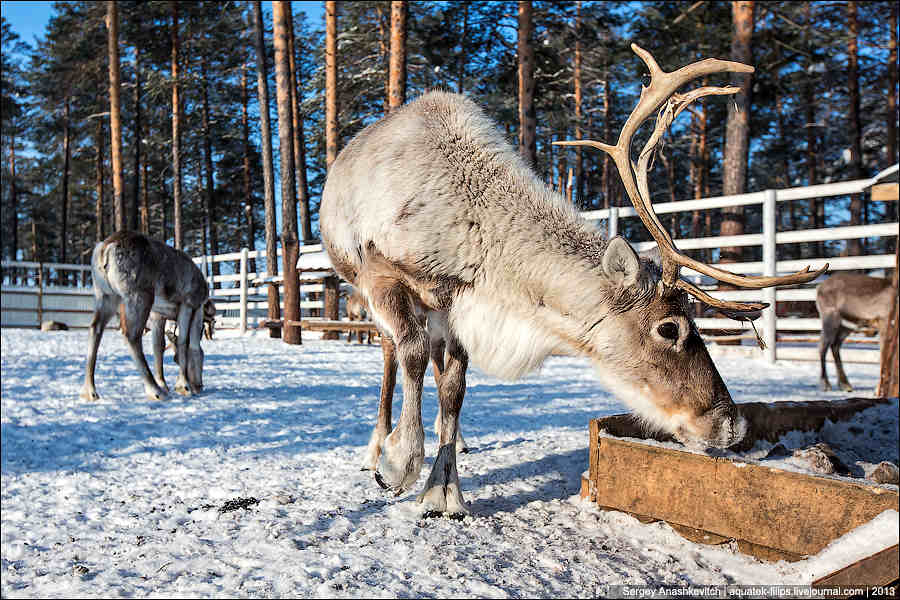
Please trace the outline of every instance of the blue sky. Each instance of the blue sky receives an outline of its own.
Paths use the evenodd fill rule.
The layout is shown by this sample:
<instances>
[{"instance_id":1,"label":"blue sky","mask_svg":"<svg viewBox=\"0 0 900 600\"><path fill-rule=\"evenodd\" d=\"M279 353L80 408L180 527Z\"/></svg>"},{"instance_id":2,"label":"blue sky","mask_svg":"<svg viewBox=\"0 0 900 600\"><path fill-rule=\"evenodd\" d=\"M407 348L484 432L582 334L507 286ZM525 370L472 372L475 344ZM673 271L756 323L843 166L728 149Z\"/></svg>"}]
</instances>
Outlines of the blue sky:
<instances>
[{"instance_id":1,"label":"blue sky","mask_svg":"<svg viewBox=\"0 0 900 600\"><path fill-rule=\"evenodd\" d=\"M33 46L36 37L44 34L45 28L54 11L52 1L3 0L0 7L4 18L10 23L12 30L20 36L21 40ZM308 18L313 22L324 19L324 3L320 1L292 1L293 12L305 12ZM271 15L271 2L263 2L263 10Z\"/></svg>"}]
</instances>

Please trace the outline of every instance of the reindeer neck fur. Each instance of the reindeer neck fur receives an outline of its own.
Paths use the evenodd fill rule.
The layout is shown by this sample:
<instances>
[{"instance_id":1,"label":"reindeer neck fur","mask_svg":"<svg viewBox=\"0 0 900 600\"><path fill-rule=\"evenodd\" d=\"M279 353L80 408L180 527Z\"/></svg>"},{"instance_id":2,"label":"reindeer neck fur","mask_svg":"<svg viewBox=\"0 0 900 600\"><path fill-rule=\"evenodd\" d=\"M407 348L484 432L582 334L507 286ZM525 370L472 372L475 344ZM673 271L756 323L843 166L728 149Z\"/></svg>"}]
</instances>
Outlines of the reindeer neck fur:
<instances>
[{"instance_id":1,"label":"reindeer neck fur","mask_svg":"<svg viewBox=\"0 0 900 600\"><path fill-rule=\"evenodd\" d=\"M587 354L611 336L602 329L606 314L653 292L654 269L646 263L638 284L625 293L608 279L600 264L608 242L559 195L551 191L519 157L479 107L461 95L432 91L364 130L341 153L328 175L321 212L322 235L333 262L341 275L367 293L365 282L357 281L360 271L372 272L375 260L392 266L428 309L449 311L451 327L474 363L489 373L512 379L539 366L549 353L565 346Z\"/></svg>"}]
</instances>

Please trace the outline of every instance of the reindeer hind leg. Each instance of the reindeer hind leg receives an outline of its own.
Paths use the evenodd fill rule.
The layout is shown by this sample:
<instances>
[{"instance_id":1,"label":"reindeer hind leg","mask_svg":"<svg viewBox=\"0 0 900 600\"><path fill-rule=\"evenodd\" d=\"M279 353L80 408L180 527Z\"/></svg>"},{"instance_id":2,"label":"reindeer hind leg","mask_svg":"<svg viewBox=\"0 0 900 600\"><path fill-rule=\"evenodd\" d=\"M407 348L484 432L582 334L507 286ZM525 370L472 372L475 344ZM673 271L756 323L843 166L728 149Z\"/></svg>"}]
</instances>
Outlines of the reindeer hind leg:
<instances>
[{"instance_id":1,"label":"reindeer hind leg","mask_svg":"<svg viewBox=\"0 0 900 600\"><path fill-rule=\"evenodd\" d=\"M123 331L127 340L135 363L144 383L146 397L151 400L159 401L165 399L166 394L155 381L148 366L142 345L143 332L149 316L153 302L153 293L148 291L137 291L124 298L122 315L124 316Z\"/></svg>"},{"instance_id":2,"label":"reindeer hind leg","mask_svg":"<svg viewBox=\"0 0 900 600\"><path fill-rule=\"evenodd\" d=\"M835 363L838 380L838 386L843 390L848 392L853 391L852 387L843 368L840 352L841 347L844 341L851 331L847 327L840 326L835 339L831 347L833 356Z\"/></svg>"},{"instance_id":3,"label":"reindeer hind leg","mask_svg":"<svg viewBox=\"0 0 900 600\"><path fill-rule=\"evenodd\" d=\"M87 361L84 385L80 393L80 398L85 400L94 401L100 398L95 387L95 372L98 350L106 325L116 310L116 300L113 296L103 295L95 299L95 307L90 329L89 352Z\"/></svg>"},{"instance_id":4,"label":"reindeer hind leg","mask_svg":"<svg viewBox=\"0 0 900 600\"><path fill-rule=\"evenodd\" d=\"M822 323L818 349L820 357L820 388L824 391L829 391L832 389L827 375L826 360L826 356L829 349L833 347L840 328L840 317L837 315L826 313L821 315Z\"/></svg>"},{"instance_id":5,"label":"reindeer hind leg","mask_svg":"<svg viewBox=\"0 0 900 600\"><path fill-rule=\"evenodd\" d=\"M399 493L410 488L418 479L424 460L424 432L421 416L421 400L423 381L429 355L428 348L429 342L424 325L417 316L415 301L403 284L392 278L382 277L371 293L372 309L386 327L386 331L394 340L399 364L403 366L403 405L397 426L385 439L375 478L382 485Z\"/></svg>"},{"instance_id":6,"label":"reindeer hind leg","mask_svg":"<svg viewBox=\"0 0 900 600\"><path fill-rule=\"evenodd\" d=\"M377 417L363 461L361 470L375 470L383 448L384 440L391 431L392 425L391 421L393 396L396 380L397 367L396 348L392 339L387 336L383 336L381 342L383 357L383 371L379 405Z\"/></svg>"}]
</instances>

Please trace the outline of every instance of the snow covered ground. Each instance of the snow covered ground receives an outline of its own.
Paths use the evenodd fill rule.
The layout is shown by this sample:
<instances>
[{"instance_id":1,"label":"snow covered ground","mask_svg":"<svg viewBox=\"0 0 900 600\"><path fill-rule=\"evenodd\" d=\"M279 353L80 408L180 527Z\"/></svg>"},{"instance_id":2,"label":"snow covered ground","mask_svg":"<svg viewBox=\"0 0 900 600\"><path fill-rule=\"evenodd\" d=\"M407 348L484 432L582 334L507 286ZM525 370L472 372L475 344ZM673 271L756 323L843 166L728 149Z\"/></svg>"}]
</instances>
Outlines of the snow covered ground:
<instances>
[{"instance_id":1,"label":"snow covered ground","mask_svg":"<svg viewBox=\"0 0 900 600\"><path fill-rule=\"evenodd\" d=\"M102 401L87 404L78 399L87 348L87 332L42 332L2 329L2 597L152 596L157 597L588 597L600 595L609 584L807 584L810 564L764 563L724 548L699 545L684 540L664 524L643 525L621 513L601 511L577 497L581 473L588 468L588 419L627 410L598 386L585 359L551 357L540 372L516 382L503 382L470 369L461 426L472 452L459 458L460 479L472 514L464 519L422 518L413 491L396 498L386 493L359 466L376 413L381 369L380 347L308 339L300 348L258 335L206 341L205 393L195 398L148 403L121 334L108 332L101 347L96 381ZM801 362L770 365L758 358L718 356L715 361L737 402L841 398L848 394L817 392L818 364ZM877 379L877 364L846 364L848 375L860 395L871 395ZM436 409L434 384L428 375L424 402L424 423L432 424ZM427 430L425 465L418 486L423 485L437 448L435 435ZM228 501L240 498L260 501L228 512ZM171 388L178 371L167 356L167 376ZM395 418L401 401L397 386Z\"/></svg>"}]
</instances>

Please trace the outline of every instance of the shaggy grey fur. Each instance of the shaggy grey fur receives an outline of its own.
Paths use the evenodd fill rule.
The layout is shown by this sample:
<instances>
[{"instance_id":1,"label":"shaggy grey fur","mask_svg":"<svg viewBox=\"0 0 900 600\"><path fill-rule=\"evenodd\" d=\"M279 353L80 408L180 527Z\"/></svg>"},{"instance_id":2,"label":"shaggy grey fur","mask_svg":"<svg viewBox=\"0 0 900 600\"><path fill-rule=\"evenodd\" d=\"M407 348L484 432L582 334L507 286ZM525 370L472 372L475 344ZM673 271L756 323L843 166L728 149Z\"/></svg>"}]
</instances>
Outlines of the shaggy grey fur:
<instances>
[{"instance_id":1,"label":"shaggy grey fur","mask_svg":"<svg viewBox=\"0 0 900 600\"><path fill-rule=\"evenodd\" d=\"M95 303L85 381L80 397L90 400L98 399L94 379L97 351L106 325L116 310L120 309L120 325L129 344L134 361L142 377L148 398L159 401L169 392L162 374L162 355L165 345L164 326L166 319L176 320L180 333L175 355L181 371L175 389L185 395L202 390L203 351L200 346L204 316L209 294L207 284L200 270L184 252L135 232L118 232L96 245L92 257L92 269ZM142 348L142 337L149 318L151 327L157 375L156 381L151 374Z\"/></svg>"}]
</instances>

